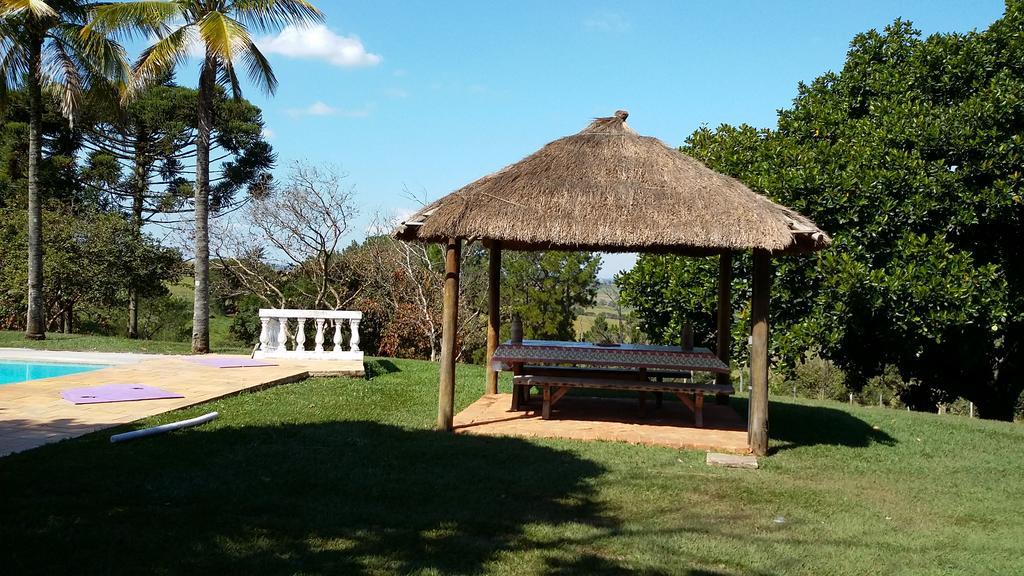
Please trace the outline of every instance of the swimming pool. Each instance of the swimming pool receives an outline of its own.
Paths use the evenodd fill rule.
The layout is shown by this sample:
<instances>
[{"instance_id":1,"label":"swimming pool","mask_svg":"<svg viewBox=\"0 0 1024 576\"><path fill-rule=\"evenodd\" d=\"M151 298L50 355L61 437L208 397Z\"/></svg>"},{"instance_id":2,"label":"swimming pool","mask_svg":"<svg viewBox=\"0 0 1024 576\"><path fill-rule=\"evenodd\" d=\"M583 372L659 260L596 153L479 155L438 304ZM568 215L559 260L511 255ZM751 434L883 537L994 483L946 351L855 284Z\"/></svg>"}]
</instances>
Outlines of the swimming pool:
<instances>
[{"instance_id":1,"label":"swimming pool","mask_svg":"<svg viewBox=\"0 0 1024 576\"><path fill-rule=\"evenodd\" d=\"M91 364L49 363L12 361L0 360L0 386L4 385L32 380L66 375L90 371L108 367L107 365Z\"/></svg>"}]
</instances>

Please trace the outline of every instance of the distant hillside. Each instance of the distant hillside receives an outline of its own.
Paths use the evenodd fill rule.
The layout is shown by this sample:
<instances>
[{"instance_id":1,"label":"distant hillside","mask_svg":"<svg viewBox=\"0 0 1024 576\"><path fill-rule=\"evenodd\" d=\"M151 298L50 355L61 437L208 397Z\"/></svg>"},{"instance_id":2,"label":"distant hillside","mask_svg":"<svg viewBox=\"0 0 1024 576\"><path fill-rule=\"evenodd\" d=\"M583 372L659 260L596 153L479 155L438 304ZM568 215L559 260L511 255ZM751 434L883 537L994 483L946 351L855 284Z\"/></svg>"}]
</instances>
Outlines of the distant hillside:
<instances>
[{"instance_id":1,"label":"distant hillside","mask_svg":"<svg viewBox=\"0 0 1024 576\"><path fill-rule=\"evenodd\" d=\"M581 338L592 326L597 316L603 314L611 327L618 327L623 317L629 315L632 310L628 308L619 309L617 305L619 296L619 289L609 280L600 280L595 305L587 308L577 317L576 324L577 338Z\"/></svg>"}]
</instances>

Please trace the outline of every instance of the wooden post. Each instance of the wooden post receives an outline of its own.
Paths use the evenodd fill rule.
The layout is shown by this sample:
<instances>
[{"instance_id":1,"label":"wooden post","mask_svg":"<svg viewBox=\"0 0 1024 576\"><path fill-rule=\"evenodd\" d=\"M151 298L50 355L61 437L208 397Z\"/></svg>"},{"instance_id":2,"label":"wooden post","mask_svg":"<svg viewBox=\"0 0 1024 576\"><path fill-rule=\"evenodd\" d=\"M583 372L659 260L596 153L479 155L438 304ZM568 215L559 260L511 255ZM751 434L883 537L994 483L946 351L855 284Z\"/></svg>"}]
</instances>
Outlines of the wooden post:
<instances>
[{"instance_id":1,"label":"wooden post","mask_svg":"<svg viewBox=\"0 0 1024 576\"><path fill-rule=\"evenodd\" d=\"M748 431L748 444L754 455L762 456L767 453L768 445L768 376L769 302L771 271L770 254L762 250L755 250L753 256L753 286L751 319L752 325L751 359Z\"/></svg>"},{"instance_id":2,"label":"wooden post","mask_svg":"<svg viewBox=\"0 0 1024 576\"><path fill-rule=\"evenodd\" d=\"M732 311L731 307L732 257L731 251L719 255L718 303L717 316L717 354L719 358L726 366L730 366L731 346L731 329ZM716 374L716 385L731 385L731 374ZM727 405L729 401L729 394L716 394L716 403L720 405Z\"/></svg>"},{"instance_id":3,"label":"wooden post","mask_svg":"<svg viewBox=\"0 0 1024 576\"><path fill-rule=\"evenodd\" d=\"M499 343L500 319L500 296L501 262L502 254L500 241L493 241L490 248L488 286L488 317L487 344L485 365L486 369L486 394L498 394L498 373L492 369L491 363L494 352Z\"/></svg>"},{"instance_id":4,"label":"wooden post","mask_svg":"<svg viewBox=\"0 0 1024 576\"><path fill-rule=\"evenodd\" d=\"M450 432L453 428L455 376L455 349L457 333L458 303L461 250L461 239L451 237L446 244L444 292L442 319L442 339L440 363L440 373L437 429Z\"/></svg>"}]
</instances>

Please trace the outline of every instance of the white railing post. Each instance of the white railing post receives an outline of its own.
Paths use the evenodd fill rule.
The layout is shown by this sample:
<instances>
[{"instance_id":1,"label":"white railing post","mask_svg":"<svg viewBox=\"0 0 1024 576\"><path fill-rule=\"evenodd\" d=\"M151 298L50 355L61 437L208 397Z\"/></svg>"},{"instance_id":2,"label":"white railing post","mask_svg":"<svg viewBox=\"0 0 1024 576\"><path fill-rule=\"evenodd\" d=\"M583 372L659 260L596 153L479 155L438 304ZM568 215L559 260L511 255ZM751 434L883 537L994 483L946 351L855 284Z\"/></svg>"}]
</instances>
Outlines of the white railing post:
<instances>
[{"instance_id":1,"label":"white railing post","mask_svg":"<svg viewBox=\"0 0 1024 576\"><path fill-rule=\"evenodd\" d=\"M359 347L360 341L359 326L363 313L356 311L328 310L269 309L261 309L259 313L261 323L260 344L254 357L299 358L323 360L362 360L363 354ZM305 348L306 335L305 322L311 319L315 321L315 349L309 350ZM346 320L349 324L351 334L348 349L344 349L342 325ZM294 333L294 346L290 351L288 345L289 335L288 322L293 319L297 322ZM333 349L325 349L325 341L328 335L324 331L330 326L333 322Z\"/></svg>"},{"instance_id":2,"label":"white railing post","mask_svg":"<svg viewBox=\"0 0 1024 576\"><path fill-rule=\"evenodd\" d=\"M265 352L269 350L270 337L269 330L271 319L267 317L260 317L261 325L261 332L259 338L260 345L259 349Z\"/></svg>"},{"instance_id":3,"label":"white railing post","mask_svg":"<svg viewBox=\"0 0 1024 576\"><path fill-rule=\"evenodd\" d=\"M287 352L287 340L288 336L287 327L287 317L282 317L278 319L279 328L278 333L276 353L282 353Z\"/></svg>"},{"instance_id":4,"label":"white railing post","mask_svg":"<svg viewBox=\"0 0 1024 576\"><path fill-rule=\"evenodd\" d=\"M295 344L294 351L301 352L305 351L304 345L305 343L305 328L306 318L300 318L297 319L297 330L295 338Z\"/></svg>"},{"instance_id":5,"label":"white railing post","mask_svg":"<svg viewBox=\"0 0 1024 576\"><path fill-rule=\"evenodd\" d=\"M324 330L325 318L316 318L315 321L316 330L315 339L315 352L320 353L324 352L323 344L324 342Z\"/></svg>"},{"instance_id":6,"label":"white railing post","mask_svg":"<svg viewBox=\"0 0 1024 576\"><path fill-rule=\"evenodd\" d=\"M351 332L350 339L350 351L355 352L361 351L359 347L360 339L359 331L358 331L360 320L356 318L351 318L349 322Z\"/></svg>"}]
</instances>

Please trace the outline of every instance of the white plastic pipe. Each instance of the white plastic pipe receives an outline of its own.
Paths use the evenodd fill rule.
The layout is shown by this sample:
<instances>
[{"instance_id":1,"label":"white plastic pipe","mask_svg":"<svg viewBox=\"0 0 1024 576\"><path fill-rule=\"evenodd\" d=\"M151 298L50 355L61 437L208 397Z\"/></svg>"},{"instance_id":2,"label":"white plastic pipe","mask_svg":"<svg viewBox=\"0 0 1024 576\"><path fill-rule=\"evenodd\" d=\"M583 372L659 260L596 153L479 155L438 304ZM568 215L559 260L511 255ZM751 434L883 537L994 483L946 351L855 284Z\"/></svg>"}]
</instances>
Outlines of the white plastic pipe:
<instances>
[{"instance_id":1,"label":"white plastic pipe","mask_svg":"<svg viewBox=\"0 0 1024 576\"><path fill-rule=\"evenodd\" d=\"M163 433L206 423L211 421L219 417L219 412L212 412L207 414L194 418L166 424L146 429L139 430L113 435L110 439L111 443L115 443L124 441Z\"/></svg>"}]
</instances>

